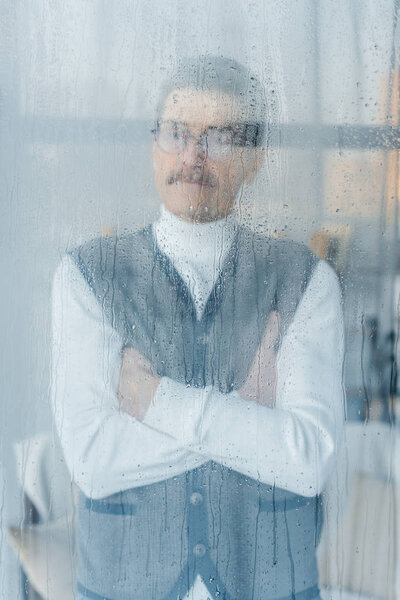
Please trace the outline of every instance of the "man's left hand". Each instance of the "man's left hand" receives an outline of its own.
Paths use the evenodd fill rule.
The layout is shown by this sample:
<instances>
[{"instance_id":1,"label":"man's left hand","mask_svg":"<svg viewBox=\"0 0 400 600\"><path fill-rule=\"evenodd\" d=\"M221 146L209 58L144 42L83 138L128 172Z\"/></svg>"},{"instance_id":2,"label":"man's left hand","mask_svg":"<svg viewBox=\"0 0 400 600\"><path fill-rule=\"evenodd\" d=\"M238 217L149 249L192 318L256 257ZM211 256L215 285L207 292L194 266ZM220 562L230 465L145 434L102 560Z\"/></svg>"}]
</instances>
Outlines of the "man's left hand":
<instances>
[{"instance_id":1,"label":"man's left hand","mask_svg":"<svg viewBox=\"0 0 400 600\"><path fill-rule=\"evenodd\" d=\"M154 397L161 379L157 374L154 368L148 360L139 352L133 348L125 348L123 355L120 374L118 390L118 398L121 409L135 418L142 421Z\"/></svg>"}]
</instances>

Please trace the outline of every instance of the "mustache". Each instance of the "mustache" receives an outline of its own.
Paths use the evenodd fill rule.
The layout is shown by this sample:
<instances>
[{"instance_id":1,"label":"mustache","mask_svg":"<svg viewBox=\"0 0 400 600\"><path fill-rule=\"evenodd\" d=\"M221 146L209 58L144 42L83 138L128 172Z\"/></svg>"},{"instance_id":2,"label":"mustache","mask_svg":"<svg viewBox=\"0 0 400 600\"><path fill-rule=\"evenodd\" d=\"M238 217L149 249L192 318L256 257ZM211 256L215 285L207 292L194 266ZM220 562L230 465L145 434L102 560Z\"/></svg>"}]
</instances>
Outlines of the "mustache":
<instances>
[{"instance_id":1,"label":"mustache","mask_svg":"<svg viewBox=\"0 0 400 600\"><path fill-rule=\"evenodd\" d=\"M179 173L174 173L169 176L166 181L169 186L179 181L184 180L191 181L195 183L199 183L206 186L215 187L216 183L215 179L209 175L203 174L199 175L193 174L185 174L181 172L177 172Z\"/></svg>"}]
</instances>

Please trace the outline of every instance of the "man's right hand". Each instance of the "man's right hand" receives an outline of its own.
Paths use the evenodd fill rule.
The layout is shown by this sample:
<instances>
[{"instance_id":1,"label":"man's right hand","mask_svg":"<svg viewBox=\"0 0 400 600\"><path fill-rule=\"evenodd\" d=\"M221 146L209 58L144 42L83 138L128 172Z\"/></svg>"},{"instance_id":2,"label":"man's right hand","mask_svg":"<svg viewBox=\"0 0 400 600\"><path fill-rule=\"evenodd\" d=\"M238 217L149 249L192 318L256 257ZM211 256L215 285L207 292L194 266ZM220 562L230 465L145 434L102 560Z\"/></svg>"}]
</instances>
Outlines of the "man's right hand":
<instances>
[{"instance_id":1,"label":"man's right hand","mask_svg":"<svg viewBox=\"0 0 400 600\"><path fill-rule=\"evenodd\" d=\"M239 391L240 395L247 400L251 400L263 405L272 407L275 405L276 383L277 378L276 367L276 356L275 345L278 339L280 332L280 317L278 311L272 311L268 318L264 335L261 343L257 350L251 367L245 383Z\"/></svg>"},{"instance_id":2,"label":"man's right hand","mask_svg":"<svg viewBox=\"0 0 400 600\"><path fill-rule=\"evenodd\" d=\"M157 374L154 368L151 364L140 352L133 348L125 348L123 353L118 390L118 397L120 406L122 410L139 420L143 420L148 409L153 400L161 378Z\"/></svg>"}]
</instances>

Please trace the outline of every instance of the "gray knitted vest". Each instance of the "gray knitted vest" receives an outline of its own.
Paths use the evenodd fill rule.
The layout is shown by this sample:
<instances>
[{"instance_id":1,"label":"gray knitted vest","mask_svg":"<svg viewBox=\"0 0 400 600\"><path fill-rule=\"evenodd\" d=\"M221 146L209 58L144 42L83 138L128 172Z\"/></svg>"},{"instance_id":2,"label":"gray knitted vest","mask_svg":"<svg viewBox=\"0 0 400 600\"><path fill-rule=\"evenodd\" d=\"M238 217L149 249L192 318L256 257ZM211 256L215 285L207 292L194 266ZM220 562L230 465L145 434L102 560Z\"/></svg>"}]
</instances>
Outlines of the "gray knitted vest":
<instances>
[{"instance_id":1,"label":"gray knitted vest","mask_svg":"<svg viewBox=\"0 0 400 600\"><path fill-rule=\"evenodd\" d=\"M185 596L199 573L215 600L306 600L318 597L318 577L315 553L321 526L321 498L303 497L252 479L210 460L200 467L158 483L130 489L100 500L80 496L78 515L78 585L82 596L99 600L176 600ZM279 310L282 335L291 321L318 259L304 245L263 237L242 226L236 226L235 237L201 318L197 320L195 307L189 291L167 256L157 247L151 226L119 237L97 238L73 250L71 254L102 307L105 316L122 337L125 346L134 346L156 367L158 374L195 387L214 386L225 393L242 388L271 310Z\"/></svg>"}]
</instances>

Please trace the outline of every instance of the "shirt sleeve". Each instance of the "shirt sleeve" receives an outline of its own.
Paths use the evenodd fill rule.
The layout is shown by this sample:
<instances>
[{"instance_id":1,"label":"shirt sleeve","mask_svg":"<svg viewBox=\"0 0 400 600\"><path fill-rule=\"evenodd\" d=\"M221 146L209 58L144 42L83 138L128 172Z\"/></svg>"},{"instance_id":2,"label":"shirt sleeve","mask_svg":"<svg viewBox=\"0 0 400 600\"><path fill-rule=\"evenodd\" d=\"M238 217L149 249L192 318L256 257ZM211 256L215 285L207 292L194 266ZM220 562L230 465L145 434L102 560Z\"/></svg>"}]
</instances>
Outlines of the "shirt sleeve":
<instances>
[{"instance_id":1,"label":"shirt sleeve","mask_svg":"<svg viewBox=\"0 0 400 600\"><path fill-rule=\"evenodd\" d=\"M205 462L203 457L195 454L178 439L157 430L120 411L117 396L122 344L119 335L104 318L100 305L73 260L66 255L59 265L54 275L52 291L52 404L55 422L65 457L66 463L74 480L87 496L99 498L127 489L167 479Z\"/></svg>"},{"instance_id":2,"label":"shirt sleeve","mask_svg":"<svg viewBox=\"0 0 400 600\"><path fill-rule=\"evenodd\" d=\"M344 397L342 379L344 348L343 320L340 285L333 269L325 261L319 261L299 304L292 322L282 340L277 359L276 402L274 408L242 399L238 390L225 395L210 387L199 389L189 388L168 378L162 378L153 403L146 414L144 422L169 434L186 446L226 466L258 480L306 496L312 496L322 491L333 468L344 426Z\"/></svg>"}]
</instances>

